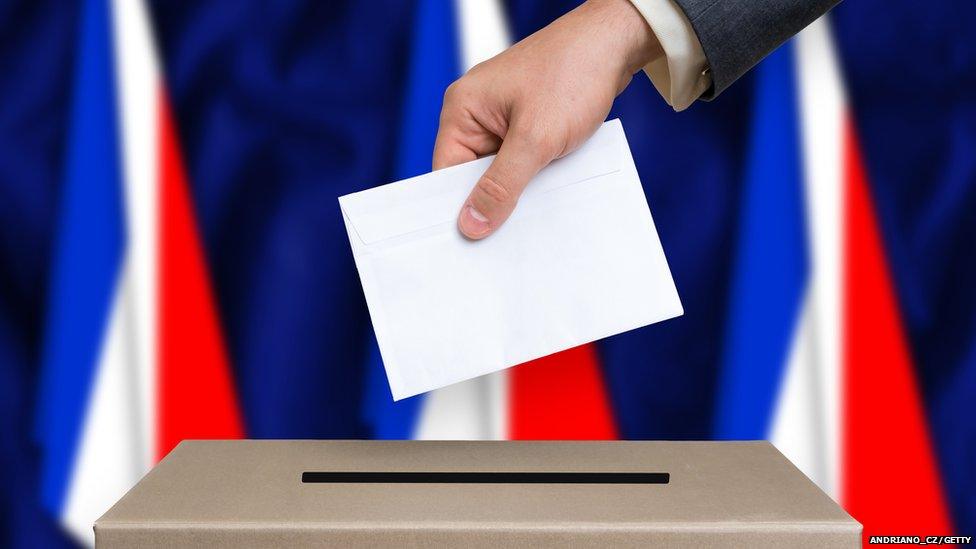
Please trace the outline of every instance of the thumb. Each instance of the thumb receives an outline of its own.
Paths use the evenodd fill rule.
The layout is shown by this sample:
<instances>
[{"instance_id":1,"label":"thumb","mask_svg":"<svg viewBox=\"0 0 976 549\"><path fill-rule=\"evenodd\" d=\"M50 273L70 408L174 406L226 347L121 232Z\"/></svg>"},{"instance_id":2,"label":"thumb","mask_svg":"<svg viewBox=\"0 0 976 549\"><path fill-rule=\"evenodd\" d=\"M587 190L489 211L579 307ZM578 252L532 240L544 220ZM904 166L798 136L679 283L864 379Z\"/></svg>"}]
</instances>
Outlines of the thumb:
<instances>
[{"instance_id":1,"label":"thumb","mask_svg":"<svg viewBox=\"0 0 976 549\"><path fill-rule=\"evenodd\" d=\"M458 227L465 236L472 239L482 239L496 230L506 221L513 211L520 196L530 180L545 166L553 160L554 156L547 153L552 147L546 145L542 139L531 138L526 131L517 131L513 128L503 141L497 155L487 170L480 178L462 207L458 220Z\"/></svg>"}]
</instances>

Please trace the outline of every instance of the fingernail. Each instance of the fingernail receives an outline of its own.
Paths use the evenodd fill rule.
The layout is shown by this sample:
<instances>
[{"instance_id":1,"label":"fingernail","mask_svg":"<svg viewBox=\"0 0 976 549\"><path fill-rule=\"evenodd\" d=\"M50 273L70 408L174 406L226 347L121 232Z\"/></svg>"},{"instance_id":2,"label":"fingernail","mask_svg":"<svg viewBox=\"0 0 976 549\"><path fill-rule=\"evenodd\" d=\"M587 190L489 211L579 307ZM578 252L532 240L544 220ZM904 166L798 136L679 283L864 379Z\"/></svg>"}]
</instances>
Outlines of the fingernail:
<instances>
[{"instance_id":1,"label":"fingernail","mask_svg":"<svg viewBox=\"0 0 976 549\"><path fill-rule=\"evenodd\" d=\"M471 238L477 238L485 236L491 229L490 223L487 217L479 212L470 205L465 205L459 218L459 227L462 233Z\"/></svg>"}]
</instances>

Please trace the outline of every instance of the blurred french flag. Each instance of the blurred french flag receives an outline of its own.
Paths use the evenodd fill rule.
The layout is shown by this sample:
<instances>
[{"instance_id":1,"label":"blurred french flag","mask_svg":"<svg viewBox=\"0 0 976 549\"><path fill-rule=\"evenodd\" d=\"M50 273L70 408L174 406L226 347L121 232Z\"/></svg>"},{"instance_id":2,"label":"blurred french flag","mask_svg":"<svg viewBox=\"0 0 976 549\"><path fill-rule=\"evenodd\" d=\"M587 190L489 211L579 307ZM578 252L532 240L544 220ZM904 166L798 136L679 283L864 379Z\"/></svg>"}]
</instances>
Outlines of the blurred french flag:
<instances>
[{"instance_id":1,"label":"blurred french flag","mask_svg":"<svg viewBox=\"0 0 976 549\"><path fill-rule=\"evenodd\" d=\"M769 439L803 471L865 526L864 536L894 531L951 532L949 516L897 303L829 29L829 19L817 21L758 65L757 85L736 249L715 422L717 439Z\"/></svg>"},{"instance_id":2,"label":"blurred french flag","mask_svg":"<svg viewBox=\"0 0 976 549\"><path fill-rule=\"evenodd\" d=\"M714 437L722 439L769 439L872 533L950 534L950 525L912 365L826 19L816 23L759 65L754 114L720 374ZM42 501L78 540L91 543L91 523L183 438L232 438L246 435L215 305L173 119L144 3L128 0L85 0L78 36L68 155L50 291L36 432L43 453ZM620 433L596 345L585 346L394 404L374 343L361 414L378 438L463 439L614 439ZM415 11L406 97L396 163L397 179L428 171L443 89L466 69L504 49L511 42L501 4L482 0L420 0Z\"/></svg>"},{"instance_id":3,"label":"blurred french flag","mask_svg":"<svg viewBox=\"0 0 976 549\"><path fill-rule=\"evenodd\" d=\"M183 438L234 438L244 435L173 124L149 29L144 3L127 0L85 0L80 18L63 197L55 247L36 431L43 452L41 501L79 541L93 542L92 523L156 462Z\"/></svg>"}]
</instances>

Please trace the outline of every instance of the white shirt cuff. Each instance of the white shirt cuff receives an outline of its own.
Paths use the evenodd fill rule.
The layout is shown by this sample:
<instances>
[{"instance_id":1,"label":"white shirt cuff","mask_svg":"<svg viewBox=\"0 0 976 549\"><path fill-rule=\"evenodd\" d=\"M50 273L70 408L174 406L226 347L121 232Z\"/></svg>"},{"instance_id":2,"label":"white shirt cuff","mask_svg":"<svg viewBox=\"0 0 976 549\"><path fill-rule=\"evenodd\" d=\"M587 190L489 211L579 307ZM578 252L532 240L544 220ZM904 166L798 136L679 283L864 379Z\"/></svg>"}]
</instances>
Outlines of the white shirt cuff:
<instances>
[{"instance_id":1,"label":"white shirt cuff","mask_svg":"<svg viewBox=\"0 0 976 549\"><path fill-rule=\"evenodd\" d=\"M684 12L671 0L630 0L643 16L656 36L665 55L653 60L644 67L644 71L665 101L677 111L685 110L711 86L711 78L706 59L700 42Z\"/></svg>"}]
</instances>

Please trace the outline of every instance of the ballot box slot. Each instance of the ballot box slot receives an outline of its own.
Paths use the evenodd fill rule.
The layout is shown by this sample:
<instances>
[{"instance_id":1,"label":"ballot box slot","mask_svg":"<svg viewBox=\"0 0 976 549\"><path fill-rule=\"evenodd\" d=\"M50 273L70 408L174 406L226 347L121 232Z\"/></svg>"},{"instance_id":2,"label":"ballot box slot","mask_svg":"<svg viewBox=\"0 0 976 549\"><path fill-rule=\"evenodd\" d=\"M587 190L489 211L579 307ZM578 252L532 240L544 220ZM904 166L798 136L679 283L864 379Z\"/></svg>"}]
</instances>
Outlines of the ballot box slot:
<instances>
[{"instance_id":1,"label":"ballot box slot","mask_svg":"<svg viewBox=\"0 0 976 549\"><path fill-rule=\"evenodd\" d=\"M412 484L668 484L670 480L670 473L662 472L393 472L307 471L302 473L302 482L310 484L337 483Z\"/></svg>"}]
</instances>

